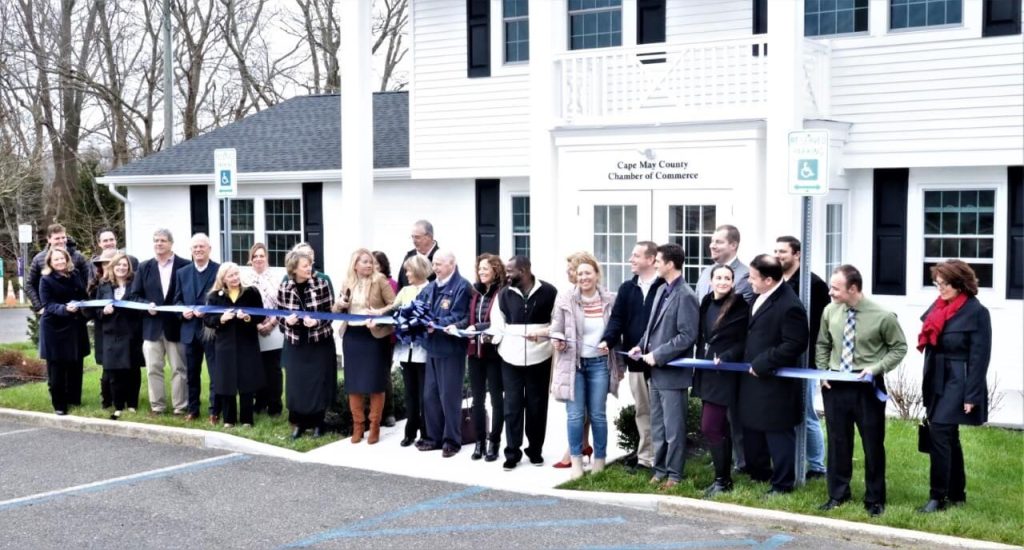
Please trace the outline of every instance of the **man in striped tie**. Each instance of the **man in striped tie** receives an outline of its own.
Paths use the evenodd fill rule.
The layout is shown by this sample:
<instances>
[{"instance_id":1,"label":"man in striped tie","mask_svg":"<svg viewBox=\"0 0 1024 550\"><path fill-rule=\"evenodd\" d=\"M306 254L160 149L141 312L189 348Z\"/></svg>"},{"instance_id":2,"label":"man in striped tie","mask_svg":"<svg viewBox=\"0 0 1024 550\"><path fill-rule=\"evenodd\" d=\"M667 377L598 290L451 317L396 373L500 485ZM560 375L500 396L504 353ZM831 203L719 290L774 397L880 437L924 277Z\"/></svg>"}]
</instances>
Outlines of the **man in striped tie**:
<instances>
[{"instance_id":1,"label":"man in striped tie","mask_svg":"<svg viewBox=\"0 0 1024 550\"><path fill-rule=\"evenodd\" d=\"M863 295L861 273L851 265L841 265L834 270L830 282L830 295L833 302L824 309L816 347L816 363L819 369L854 373L862 378L872 375L873 383L821 381L827 429L828 456L827 482L829 499L819 508L827 512L851 499L850 486L854 437L853 430L856 424L862 440L865 459L865 485L864 506L869 515L878 516L883 513L886 499L885 472L885 403L875 391L884 392L884 374L897 366L906 354L907 348L904 334L894 313L887 311Z\"/></svg>"}]
</instances>

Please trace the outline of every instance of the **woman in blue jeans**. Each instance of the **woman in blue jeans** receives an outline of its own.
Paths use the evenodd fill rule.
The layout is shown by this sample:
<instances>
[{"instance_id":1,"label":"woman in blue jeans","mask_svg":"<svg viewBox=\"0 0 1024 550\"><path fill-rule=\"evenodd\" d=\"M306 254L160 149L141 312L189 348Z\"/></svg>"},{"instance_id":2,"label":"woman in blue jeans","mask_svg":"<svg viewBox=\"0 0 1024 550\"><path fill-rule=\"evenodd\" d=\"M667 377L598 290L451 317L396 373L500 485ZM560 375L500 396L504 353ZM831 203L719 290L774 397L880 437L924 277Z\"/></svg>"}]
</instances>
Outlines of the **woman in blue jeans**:
<instances>
[{"instance_id":1,"label":"woman in blue jeans","mask_svg":"<svg viewBox=\"0 0 1024 550\"><path fill-rule=\"evenodd\" d=\"M550 333L555 349L559 351L552 382L552 392L557 400L566 402L568 438L570 448L571 480L583 476L582 462L584 419L590 417L594 450L593 472L600 472L605 466L608 440L607 433L606 401L608 393L616 394L619 383L623 377L622 366L618 357L598 348L615 299L615 294L600 286L600 268L597 259L587 253L576 269L576 287L568 299L557 303L553 312Z\"/></svg>"}]
</instances>

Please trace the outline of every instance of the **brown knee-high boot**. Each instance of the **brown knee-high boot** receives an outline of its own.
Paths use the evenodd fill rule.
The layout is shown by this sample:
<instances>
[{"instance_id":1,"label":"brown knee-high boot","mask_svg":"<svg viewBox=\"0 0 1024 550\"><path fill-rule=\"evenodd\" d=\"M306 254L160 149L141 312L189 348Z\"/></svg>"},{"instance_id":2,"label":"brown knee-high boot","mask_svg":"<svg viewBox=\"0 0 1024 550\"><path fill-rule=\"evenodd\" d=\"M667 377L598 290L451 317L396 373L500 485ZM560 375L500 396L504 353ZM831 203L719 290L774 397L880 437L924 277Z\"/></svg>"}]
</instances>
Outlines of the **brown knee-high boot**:
<instances>
[{"instance_id":1,"label":"brown knee-high boot","mask_svg":"<svg viewBox=\"0 0 1024 550\"><path fill-rule=\"evenodd\" d=\"M382 413L385 400L385 394L384 392L370 394L370 412L369 416L370 422L370 432L367 440L368 444L376 444L379 440L380 428L382 417Z\"/></svg>"},{"instance_id":2,"label":"brown knee-high boot","mask_svg":"<svg viewBox=\"0 0 1024 550\"><path fill-rule=\"evenodd\" d=\"M365 427L364 394L349 394L349 405L353 423L353 430L351 438L351 442L355 444L359 443L363 438Z\"/></svg>"}]
</instances>

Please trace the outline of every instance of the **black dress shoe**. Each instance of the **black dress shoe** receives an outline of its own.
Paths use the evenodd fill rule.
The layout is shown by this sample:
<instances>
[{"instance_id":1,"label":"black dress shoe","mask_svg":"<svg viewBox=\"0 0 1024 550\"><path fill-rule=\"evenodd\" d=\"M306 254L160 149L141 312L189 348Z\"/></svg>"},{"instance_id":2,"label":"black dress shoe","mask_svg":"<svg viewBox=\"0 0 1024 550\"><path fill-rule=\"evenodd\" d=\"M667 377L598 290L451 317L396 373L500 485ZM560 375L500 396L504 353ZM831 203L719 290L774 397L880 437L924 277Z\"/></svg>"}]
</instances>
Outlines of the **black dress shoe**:
<instances>
[{"instance_id":1,"label":"black dress shoe","mask_svg":"<svg viewBox=\"0 0 1024 550\"><path fill-rule=\"evenodd\" d=\"M492 462L497 460L499 451L500 444L497 442L489 441L487 444L487 449L485 457L485 462Z\"/></svg>"},{"instance_id":2,"label":"black dress shoe","mask_svg":"<svg viewBox=\"0 0 1024 550\"><path fill-rule=\"evenodd\" d=\"M382 424L385 427L394 427L396 424L396 420L394 416L392 415L388 415L383 419Z\"/></svg>"},{"instance_id":3,"label":"black dress shoe","mask_svg":"<svg viewBox=\"0 0 1024 550\"><path fill-rule=\"evenodd\" d=\"M870 517L877 517L881 516L884 512L884 505L880 503L865 503L865 509Z\"/></svg>"},{"instance_id":4,"label":"black dress shoe","mask_svg":"<svg viewBox=\"0 0 1024 550\"><path fill-rule=\"evenodd\" d=\"M502 466L504 471L510 471L514 469L518 464L519 460L508 459L504 461Z\"/></svg>"},{"instance_id":5,"label":"black dress shoe","mask_svg":"<svg viewBox=\"0 0 1024 550\"><path fill-rule=\"evenodd\" d=\"M765 494L771 496L791 493L794 489L787 489L779 487L772 486Z\"/></svg>"},{"instance_id":6,"label":"black dress shoe","mask_svg":"<svg viewBox=\"0 0 1024 550\"><path fill-rule=\"evenodd\" d=\"M442 449L442 458L450 458L458 454L460 449L456 448L452 446L444 445Z\"/></svg>"},{"instance_id":7,"label":"black dress shoe","mask_svg":"<svg viewBox=\"0 0 1024 550\"><path fill-rule=\"evenodd\" d=\"M808 470L805 476L806 480L818 479L825 478L827 474L823 471L812 470Z\"/></svg>"},{"instance_id":8,"label":"black dress shoe","mask_svg":"<svg viewBox=\"0 0 1024 550\"><path fill-rule=\"evenodd\" d=\"M404 437L400 442L400 446L405 447L412 445L415 441L413 437Z\"/></svg>"},{"instance_id":9,"label":"black dress shoe","mask_svg":"<svg viewBox=\"0 0 1024 550\"><path fill-rule=\"evenodd\" d=\"M938 500L934 499L930 499L926 504L917 510L920 513L932 513L945 510L948 505L948 501L945 499Z\"/></svg>"},{"instance_id":10,"label":"black dress shoe","mask_svg":"<svg viewBox=\"0 0 1024 550\"><path fill-rule=\"evenodd\" d=\"M419 440L416 444L416 448L420 451L426 452L438 450L442 449L441 445L437 445L429 442L425 440Z\"/></svg>"},{"instance_id":11,"label":"black dress shoe","mask_svg":"<svg viewBox=\"0 0 1024 550\"><path fill-rule=\"evenodd\" d=\"M295 427L292 432L291 437L294 440L296 440L302 436L305 431L305 429L300 427Z\"/></svg>"},{"instance_id":12,"label":"black dress shoe","mask_svg":"<svg viewBox=\"0 0 1024 550\"><path fill-rule=\"evenodd\" d=\"M485 441L477 441L475 445L474 450L471 456L471 460L480 460L483 456L485 452Z\"/></svg>"},{"instance_id":13,"label":"black dress shoe","mask_svg":"<svg viewBox=\"0 0 1024 550\"><path fill-rule=\"evenodd\" d=\"M829 498L827 502L817 508L821 511L829 511L842 505L846 503L849 499L836 500L838 499Z\"/></svg>"}]
</instances>

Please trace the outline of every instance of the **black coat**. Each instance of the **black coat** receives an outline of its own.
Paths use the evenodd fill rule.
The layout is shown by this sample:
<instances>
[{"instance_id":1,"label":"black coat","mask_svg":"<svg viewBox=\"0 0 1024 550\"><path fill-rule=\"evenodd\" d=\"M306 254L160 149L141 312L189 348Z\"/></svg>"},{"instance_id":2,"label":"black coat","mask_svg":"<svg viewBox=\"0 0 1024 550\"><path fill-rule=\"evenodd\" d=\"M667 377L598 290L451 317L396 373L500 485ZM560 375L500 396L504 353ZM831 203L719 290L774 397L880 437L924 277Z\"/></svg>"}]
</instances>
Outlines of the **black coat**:
<instances>
[{"instance_id":1,"label":"black coat","mask_svg":"<svg viewBox=\"0 0 1024 550\"><path fill-rule=\"evenodd\" d=\"M220 263L209 261L206 268L200 273L196 268L194 262L187 265L176 272L174 285L175 291L172 303L176 305L202 305L206 303L208 294L213 286ZM184 344L191 344L194 340L202 338L203 328L202 318L196 317L185 319L181 317L180 341Z\"/></svg>"},{"instance_id":2,"label":"black coat","mask_svg":"<svg viewBox=\"0 0 1024 550\"><path fill-rule=\"evenodd\" d=\"M399 290L410 284L406 276L404 266L405 261L414 256L418 253L415 248L408 251L399 265L397 269L398 275L398 286ZM439 247L436 241L434 246L427 256L428 262L432 262L434 256ZM436 276L432 271L428 276L428 281L432 282L436 280Z\"/></svg>"},{"instance_id":3,"label":"black coat","mask_svg":"<svg viewBox=\"0 0 1024 550\"><path fill-rule=\"evenodd\" d=\"M214 368L210 369L211 382L218 395L234 395L238 393L253 393L263 387L265 383L262 367L257 326L265 317L253 315L248 322L237 317L225 323L220 322L222 314L210 313L203 317L204 324L215 331L215 351ZM207 304L213 306L255 308L263 308L262 298L256 287L246 287L233 304L225 291L218 291L209 296Z\"/></svg>"},{"instance_id":4,"label":"black coat","mask_svg":"<svg viewBox=\"0 0 1024 550\"><path fill-rule=\"evenodd\" d=\"M96 362L102 365L105 370L121 370L145 366L145 360L142 350L142 319L147 313L140 311L116 307L111 315L103 314L103 308L92 308L95 320ZM102 282L97 290L96 299L114 299L114 286L108 282ZM122 300L129 300L130 296L127 292Z\"/></svg>"},{"instance_id":5,"label":"black coat","mask_svg":"<svg viewBox=\"0 0 1024 550\"><path fill-rule=\"evenodd\" d=\"M723 362L742 362L744 355L748 329L750 307L740 294L732 294L733 302L726 314L713 326L708 326L706 319L708 310L714 299L714 293L709 293L702 301L700 308L700 325L698 335L696 356L700 359L713 360L716 355ZM740 373L702 369L696 369L694 378L692 395L710 403L732 407L736 400L738 391Z\"/></svg>"},{"instance_id":6,"label":"black coat","mask_svg":"<svg viewBox=\"0 0 1024 550\"><path fill-rule=\"evenodd\" d=\"M610 348L627 352L638 344L644 333L647 325L658 289L666 281L658 276L651 286L645 299L642 291L638 283L638 275L620 284L602 339ZM644 372L649 374L650 368L645 362L633 360L627 357L625 361L629 372Z\"/></svg>"},{"instance_id":7,"label":"black coat","mask_svg":"<svg viewBox=\"0 0 1024 550\"><path fill-rule=\"evenodd\" d=\"M187 260L174 254L170 284L165 298L160 281L159 267L155 258L144 261L139 264L139 269L135 276L130 292L134 300L144 303L154 303L158 306L172 304L176 291L175 276L178 270L190 264ZM176 313L161 312L154 315L144 314L143 319L143 338L148 341L156 341L165 336L170 342L178 342L180 338L181 315Z\"/></svg>"},{"instance_id":8,"label":"black coat","mask_svg":"<svg viewBox=\"0 0 1024 550\"><path fill-rule=\"evenodd\" d=\"M807 367L816 369L815 358L816 335L820 333L823 310L831 301L829 294L829 285L818 276L812 272L811 278L810 308L808 312L810 324L807 353ZM799 268L787 282L798 297L800 296L800 271Z\"/></svg>"},{"instance_id":9,"label":"black coat","mask_svg":"<svg viewBox=\"0 0 1024 550\"><path fill-rule=\"evenodd\" d=\"M41 359L52 361L76 361L88 356L90 352L90 344L86 327L87 315L82 308L73 313L66 310L66 303L74 301L87 299L85 285L81 279L73 273L66 275L53 272L43 276L40 282L39 297L43 312L39 326L39 353Z\"/></svg>"},{"instance_id":10,"label":"black coat","mask_svg":"<svg viewBox=\"0 0 1024 550\"><path fill-rule=\"evenodd\" d=\"M978 425L988 421L988 394L986 378L990 358L992 339L990 312L975 297L971 297L946 323L936 346L927 345L924 351L923 399L929 420L936 423ZM972 403L975 407L969 415L963 412L963 403ZM926 318L931 308L921 318Z\"/></svg>"},{"instance_id":11,"label":"black coat","mask_svg":"<svg viewBox=\"0 0 1024 550\"><path fill-rule=\"evenodd\" d=\"M776 377L773 372L780 367L796 367L801 356L807 349L808 329L807 314L800 300L788 285L782 283L750 318L744 357L744 361L750 363L757 376L746 374L740 376L739 403L740 419L742 426L761 431L777 431L792 428L801 422L803 414L802 380Z\"/></svg>"}]
</instances>

